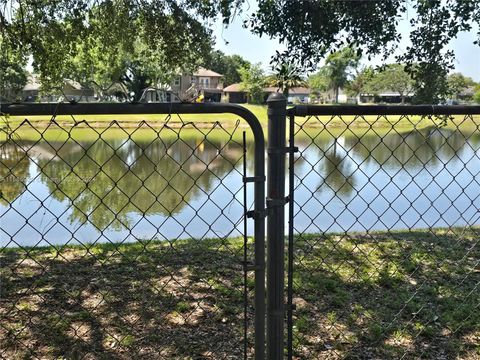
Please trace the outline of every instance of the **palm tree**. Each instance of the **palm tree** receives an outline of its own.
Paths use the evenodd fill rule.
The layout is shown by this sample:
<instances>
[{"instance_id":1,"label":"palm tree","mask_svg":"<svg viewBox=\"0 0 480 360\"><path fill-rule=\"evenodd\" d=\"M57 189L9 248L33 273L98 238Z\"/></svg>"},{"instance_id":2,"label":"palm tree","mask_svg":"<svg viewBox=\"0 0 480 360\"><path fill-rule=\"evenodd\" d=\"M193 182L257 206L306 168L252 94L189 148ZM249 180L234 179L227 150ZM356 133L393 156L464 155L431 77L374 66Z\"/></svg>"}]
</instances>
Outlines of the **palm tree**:
<instances>
[{"instance_id":1,"label":"palm tree","mask_svg":"<svg viewBox=\"0 0 480 360\"><path fill-rule=\"evenodd\" d=\"M276 87L281 90L286 97L288 97L290 89L302 86L306 86L306 82L303 78L301 74L300 68L296 65L292 63L282 63L275 68L275 73L268 78L267 79L267 85L269 86Z\"/></svg>"}]
</instances>

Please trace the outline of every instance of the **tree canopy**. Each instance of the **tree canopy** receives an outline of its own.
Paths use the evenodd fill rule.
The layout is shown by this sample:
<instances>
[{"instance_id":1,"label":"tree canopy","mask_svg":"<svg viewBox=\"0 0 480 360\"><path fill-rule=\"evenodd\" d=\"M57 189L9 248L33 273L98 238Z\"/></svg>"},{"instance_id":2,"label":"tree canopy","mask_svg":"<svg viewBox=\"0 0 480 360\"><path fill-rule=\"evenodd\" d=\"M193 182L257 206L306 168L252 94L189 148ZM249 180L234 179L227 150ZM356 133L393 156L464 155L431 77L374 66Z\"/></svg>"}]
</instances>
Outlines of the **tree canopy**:
<instances>
[{"instance_id":1,"label":"tree canopy","mask_svg":"<svg viewBox=\"0 0 480 360\"><path fill-rule=\"evenodd\" d=\"M447 81L450 91L454 98L458 98L459 94L464 90L470 87L475 87L476 83L469 77L465 76L462 74L457 72L457 73L450 74L447 79Z\"/></svg>"},{"instance_id":2,"label":"tree canopy","mask_svg":"<svg viewBox=\"0 0 480 360\"><path fill-rule=\"evenodd\" d=\"M268 86L276 87L282 91L284 95L288 97L290 89L296 87L305 86L306 82L303 78L301 71L297 65L293 63L284 63L278 65L274 70L274 74L267 77L266 82Z\"/></svg>"},{"instance_id":3,"label":"tree canopy","mask_svg":"<svg viewBox=\"0 0 480 360\"><path fill-rule=\"evenodd\" d=\"M39 2L31 2L0 0L2 11L0 19L4 39L26 56L32 55L34 71L38 73L43 87L59 87L67 77L84 82L93 81L101 86L117 81L124 83L138 98L141 87L158 85L153 82L168 81L174 72L191 70L199 66L211 51L213 43L210 29L205 24L216 16L220 12L227 16L229 12L215 2L142 0L138 1L116 0L91 1L87 0L47 0Z\"/></svg>"},{"instance_id":4,"label":"tree canopy","mask_svg":"<svg viewBox=\"0 0 480 360\"><path fill-rule=\"evenodd\" d=\"M408 2L400 0L370 1L301 1L295 2L284 0L280 1L258 0L258 9L252 16L248 24L254 33L273 37L286 45L286 50L277 53L273 60L281 63L289 59L299 60L305 67L313 67L329 53L350 44L369 56L383 54L385 59L392 54L401 37L398 25L401 18L408 12L412 14L410 22L412 29L409 36L412 45L396 58L398 62L408 64L406 69L414 78L418 102L438 103L449 92L446 78L453 65L454 55L452 51L446 49L448 43L462 31L470 31L475 23L480 23L480 2L457 0L447 1L433 0L429 1L419 0ZM480 34L479 30L475 43L479 44Z\"/></svg>"},{"instance_id":5,"label":"tree canopy","mask_svg":"<svg viewBox=\"0 0 480 360\"><path fill-rule=\"evenodd\" d=\"M437 103L448 94L447 76L453 65L454 53L446 47L461 31L472 31L474 24L480 23L480 1L402 0L315 1L259 0L253 10L246 6L246 0L202 1L184 0L46 0L30 2L19 0L0 0L0 21L2 34L25 54L32 55L34 70L40 74L42 82L57 83L74 70L79 47L85 47L86 61L92 63L90 74L100 68L100 74L88 76L102 78L123 73L134 74L129 67L142 68L161 56L163 68L176 69L180 64L187 69L202 63L212 48L211 30L213 22L220 16L227 25L238 12L245 11L249 16L245 24L254 34L275 38L285 45L286 50L277 53L272 60L274 65L296 61L306 70L312 69L329 54L348 45L369 56L383 54L385 59L393 53L401 38L399 22L406 13L413 14L410 21L412 29L409 35L411 46L397 56L397 62L406 64L406 69L415 81L415 90L419 102ZM117 59L122 54L135 54L132 48L134 43L145 43L150 51L141 51L131 59ZM100 60L105 63L104 58L112 60L107 69L101 69ZM480 30L475 44L480 40ZM153 52L155 57L147 59ZM139 65L139 59L145 63Z\"/></svg>"},{"instance_id":6,"label":"tree canopy","mask_svg":"<svg viewBox=\"0 0 480 360\"><path fill-rule=\"evenodd\" d=\"M260 63L249 65L239 68L241 80L240 84L242 91L246 91L248 98L248 102L258 104L263 102L263 88L265 84L265 75Z\"/></svg>"},{"instance_id":7,"label":"tree canopy","mask_svg":"<svg viewBox=\"0 0 480 360\"><path fill-rule=\"evenodd\" d=\"M376 94L383 91L392 91L399 94L403 105L408 94L412 92L415 84L411 76L405 70L405 66L401 64L389 64L374 73L367 85L369 92Z\"/></svg>"},{"instance_id":8,"label":"tree canopy","mask_svg":"<svg viewBox=\"0 0 480 360\"><path fill-rule=\"evenodd\" d=\"M204 66L209 69L219 73L223 75L223 81L225 86L241 82L240 74L238 70L239 68L250 65L250 62L246 60L239 55L225 55L221 50L215 50L208 56L205 62Z\"/></svg>"},{"instance_id":9,"label":"tree canopy","mask_svg":"<svg viewBox=\"0 0 480 360\"><path fill-rule=\"evenodd\" d=\"M26 57L11 47L9 43L4 41L3 37L0 35L0 79L0 97L4 96L8 98L16 98L21 89L23 88L27 81L27 72L25 71Z\"/></svg>"}]
</instances>

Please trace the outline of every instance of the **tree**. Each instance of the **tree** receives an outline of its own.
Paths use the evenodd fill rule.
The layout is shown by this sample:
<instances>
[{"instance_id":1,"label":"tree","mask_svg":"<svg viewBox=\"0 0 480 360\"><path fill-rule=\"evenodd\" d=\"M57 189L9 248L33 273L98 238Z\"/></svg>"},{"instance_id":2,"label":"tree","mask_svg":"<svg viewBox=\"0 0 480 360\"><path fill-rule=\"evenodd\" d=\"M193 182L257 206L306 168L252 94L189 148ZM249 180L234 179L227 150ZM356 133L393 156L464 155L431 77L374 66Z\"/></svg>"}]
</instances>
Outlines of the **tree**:
<instances>
[{"instance_id":1,"label":"tree","mask_svg":"<svg viewBox=\"0 0 480 360\"><path fill-rule=\"evenodd\" d=\"M240 75L238 69L243 66L247 66L251 63L238 55L233 55L229 56L224 54L221 50L214 50L210 55L206 61L204 65L207 68L223 75L224 86L225 84L227 86L235 83L239 83L241 80Z\"/></svg>"},{"instance_id":2,"label":"tree","mask_svg":"<svg viewBox=\"0 0 480 360\"><path fill-rule=\"evenodd\" d=\"M355 97L363 93L367 93L372 92L371 86L371 82L374 77L375 73L374 69L369 66L368 67L364 67L357 72L353 80L346 84L346 89L348 94Z\"/></svg>"},{"instance_id":3,"label":"tree","mask_svg":"<svg viewBox=\"0 0 480 360\"><path fill-rule=\"evenodd\" d=\"M0 35L0 99L3 98L10 100L15 100L19 97L20 92L27 83L27 73L25 69L26 62L26 58L14 48L12 48L11 44Z\"/></svg>"},{"instance_id":4,"label":"tree","mask_svg":"<svg viewBox=\"0 0 480 360\"><path fill-rule=\"evenodd\" d=\"M264 72L261 67L261 63L257 63L250 66L244 66L239 69L241 80L240 85L241 89L247 93L249 103L253 103L258 104L263 102L263 88L265 83L265 79Z\"/></svg>"},{"instance_id":5,"label":"tree","mask_svg":"<svg viewBox=\"0 0 480 360\"><path fill-rule=\"evenodd\" d=\"M436 103L446 96L448 89L446 78L453 65L454 53L445 49L461 31L471 31L474 25L480 23L480 1L446 0L414 0L410 2L398 0L372 1L314 1L258 0L246 24L253 33L278 39L285 45L285 50L276 54L271 61L277 64L298 61L305 70L312 70L329 53L340 49L347 44L370 56L380 54L386 59L396 48L401 38L399 30L399 19L408 12L416 14L410 21L413 29L408 36L412 45L396 58L399 63L405 63L414 80L418 101ZM75 53L76 47L92 30L89 24L94 6L108 6L125 10L105 12L105 21L121 31L112 31L112 36L104 35L113 51L128 43L140 33L146 34L145 44L156 43L158 51L163 52L168 66L174 68L179 64L188 64L202 58L210 48L210 32L213 19L220 17L227 26L247 0L204 1L160 0L98 0L44 0L40 1L0 0L2 5L0 12L1 31L22 46L22 50L33 56L35 69L42 74L43 79L51 82L61 80L67 63ZM125 32L120 24L125 24ZM6 9L12 13L6 14Z\"/></svg>"},{"instance_id":6,"label":"tree","mask_svg":"<svg viewBox=\"0 0 480 360\"><path fill-rule=\"evenodd\" d=\"M372 93L378 93L382 91L391 91L396 92L400 95L402 104L404 104L406 96L414 90L415 84L410 74L405 71L405 66L401 64L389 64L382 68L372 76L367 86Z\"/></svg>"},{"instance_id":7,"label":"tree","mask_svg":"<svg viewBox=\"0 0 480 360\"><path fill-rule=\"evenodd\" d=\"M335 98L335 102L338 103L339 89L346 85L351 75L351 71L357 67L360 57L359 53L351 47L346 47L329 55L325 61L326 72L329 79L329 88L334 90Z\"/></svg>"},{"instance_id":8,"label":"tree","mask_svg":"<svg viewBox=\"0 0 480 360\"><path fill-rule=\"evenodd\" d=\"M269 36L279 39L285 46L285 51L276 54L273 61L279 63L294 59L308 69L313 68L330 52L342 48L345 44L354 45L361 51L369 56L383 54L385 60L394 51L400 40L399 19L407 13L416 13L410 22L413 29L409 35L412 45L396 58L398 62L407 64L407 70L414 77L418 102L437 103L447 95L446 76L452 67L454 56L453 52L445 50L451 40L455 38L459 32L472 30L472 24L480 24L480 2L458 0L446 1L434 0L430 1L416 0L409 2L396 0L374 1L281 1L259 0L257 9L252 15L248 24L252 31L261 36Z\"/></svg>"},{"instance_id":9,"label":"tree","mask_svg":"<svg viewBox=\"0 0 480 360\"><path fill-rule=\"evenodd\" d=\"M475 89L475 94L474 92L473 100L478 104L480 104L480 85L477 85Z\"/></svg>"},{"instance_id":10,"label":"tree","mask_svg":"<svg viewBox=\"0 0 480 360\"><path fill-rule=\"evenodd\" d=\"M67 77L83 82L95 81L104 85L109 82L120 81L133 91L138 99L144 86L153 85L156 79L164 75L168 78L172 72L189 71L199 66L212 49L211 29L207 28L205 20L215 18L219 12L228 15L223 6L211 1L204 2L164 1L157 0L145 1L106 0L93 2L88 0L47 0L40 2L21 2L12 0L9 7L11 14L0 13L1 30L22 52L24 56L32 56L34 70L39 73L42 86L46 88L55 88L61 86Z\"/></svg>"},{"instance_id":11,"label":"tree","mask_svg":"<svg viewBox=\"0 0 480 360\"><path fill-rule=\"evenodd\" d=\"M453 73L448 76L447 81L451 94L453 95L455 99L458 99L459 93L463 90L467 89L467 88L475 86L475 82L469 77L467 77L460 73Z\"/></svg>"},{"instance_id":12,"label":"tree","mask_svg":"<svg viewBox=\"0 0 480 360\"><path fill-rule=\"evenodd\" d=\"M308 84L311 90L311 93L319 97L324 93L328 91L330 87L330 82L328 74L328 70L326 67L322 67L318 72L308 77Z\"/></svg>"},{"instance_id":13,"label":"tree","mask_svg":"<svg viewBox=\"0 0 480 360\"><path fill-rule=\"evenodd\" d=\"M279 65L274 69L275 73L266 79L267 85L280 89L287 98L290 90L295 87L305 86L306 83L302 76L299 68L296 64L292 63L284 63Z\"/></svg>"}]
</instances>

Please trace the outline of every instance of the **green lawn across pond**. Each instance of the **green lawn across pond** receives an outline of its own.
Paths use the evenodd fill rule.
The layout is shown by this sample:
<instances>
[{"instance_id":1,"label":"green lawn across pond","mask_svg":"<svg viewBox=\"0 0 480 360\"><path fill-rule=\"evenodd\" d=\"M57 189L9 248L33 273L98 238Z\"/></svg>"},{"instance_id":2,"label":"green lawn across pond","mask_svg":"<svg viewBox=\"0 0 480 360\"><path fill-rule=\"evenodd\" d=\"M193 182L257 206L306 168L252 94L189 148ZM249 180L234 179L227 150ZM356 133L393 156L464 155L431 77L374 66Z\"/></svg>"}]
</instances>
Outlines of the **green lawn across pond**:
<instances>
[{"instance_id":1,"label":"green lawn across pond","mask_svg":"<svg viewBox=\"0 0 480 360\"><path fill-rule=\"evenodd\" d=\"M143 115L94 115L58 116L54 119L63 126L69 127L76 121L86 120L92 127L103 128L115 120L121 123L123 128L136 128L141 121L145 121L153 125L161 126L167 120L171 126L180 126L182 122L193 122L199 127L210 128L212 123L219 122L226 127L234 127L239 117L232 114L187 114L183 115L171 114L172 116L145 114ZM296 120L297 124L302 124L307 127L347 128L384 128L409 129L428 126L441 123L443 119L417 116L391 116L366 116L362 117L356 116L324 116L307 119L299 117ZM480 122L480 114L472 117L456 116L449 118L447 125L454 127L461 126L477 126ZM244 104L242 105L253 113L264 127L267 125L267 105L258 105ZM0 116L0 127L4 128L7 124L14 129L28 117L19 116L10 117ZM29 116L28 120L39 129L47 126L51 120L51 116Z\"/></svg>"},{"instance_id":2,"label":"green lawn across pond","mask_svg":"<svg viewBox=\"0 0 480 360\"><path fill-rule=\"evenodd\" d=\"M40 248L11 248L0 251L1 296L0 301L0 354L7 359L36 358L161 358L196 359L241 358L243 310L243 239L149 241L126 244L105 244ZM295 240L294 311L294 353L297 359L387 359L408 358L443 359L478 359L480 355L480 249L478 242L480 231L476 227L429 230L296 236ZM247 283L249 294L249 319L253 317L253 279L250 274ZM252 336L249 332L249 346L251 350ZM254 246L249 238L249 249Z\"/></svg>"}]
</instances>

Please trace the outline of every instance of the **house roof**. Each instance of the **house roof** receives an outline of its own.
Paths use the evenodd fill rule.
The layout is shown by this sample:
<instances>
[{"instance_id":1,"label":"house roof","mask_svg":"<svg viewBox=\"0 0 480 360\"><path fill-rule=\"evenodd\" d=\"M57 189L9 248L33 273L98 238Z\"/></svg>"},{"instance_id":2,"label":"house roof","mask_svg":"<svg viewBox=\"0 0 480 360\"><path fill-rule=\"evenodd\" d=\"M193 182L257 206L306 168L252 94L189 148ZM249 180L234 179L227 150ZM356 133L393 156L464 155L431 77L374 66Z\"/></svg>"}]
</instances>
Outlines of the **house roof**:
<instances>
[{"instance_id":1,"label":"house roof","mask_svg":"<svg viewBox=\"0 0 480 360\"><path fill-rule=\"evenodd\" d=\"M34 74L29 74L27 80L27 84L24 86L23 91L39 91L41 87L41 83L39 78L38 75ZM85 90L85 89L81 84L76 81L68 79L65 79L65 85L69 86L73 89L76 90Z\"/></svg>"},{"instance_id":2,"label":"house roof","mask_svg":"<svg viewBox=\"0 0 480 360\"><path fill-rule=\"evenodd\" d=\"M38 77L35 75L28 75L27 82L23 89L25 91L37 91L40 89L41 85L41 84Z\"/></svg>"},{"instance_id":3,"label":"house roof","mask_svg":"<svg viewBox=\"0 0 480 360\"><path fill-rule=\"evenodd\" d=\"M461 96L470 96L474 95L475 91L475 88L473 87L469 87L467 88L462 90L459 94Z\"/></svg>"},{"instance_id":4,"label":"house roof","mask_svg":"<svg viewBox=\"0 0 480 360\"><path fill-rule=\"evenodd\" d=\"M289 89L289 94L292 95L303 95L301 94L309 95L311 91L309 88L303 87L296 87ZM269 93L277 92L281 92L281 90L279 88L275 87L267 87L263 89L266 92L271 92Z\"/></svg>"},{"instance_id":5,"label":"house roof","mask_svg":"<svg viewBox=\"0 0 480 360\"><path fill-rule=\"evenodd\" d=\"M294 95L303 95L301 94L309 95L311 91L310 90L309 88L303 87L297 87L289 89L289 94ZM223 89L224 92L243 92L239 83L235 83ZM262 91L269 93L278 92L282 91L279 88L275 87L266 87L262 89L264 90Z\"/></svg>"},{"instance_id":6,"label":"house roof","mask_svg":"<svg viewBox=\"0 0 480 360\"><path fill-rule=\"evenodd\" d=\"M243 92L241 85L239 83L235 83L228 86L223 89L224 92Z\"/></svg>"},{"instance_id":7,"label":"house roof","mask_svg":"<svg viewBox=\"0 0 480 360\"><path fill-rule=\"evenodd\" d=\"M193 75L195 76L206 77L221 77L224 75L214 72L214 71L203 68L199 68Z\"/></svg>"}]
</instances>

